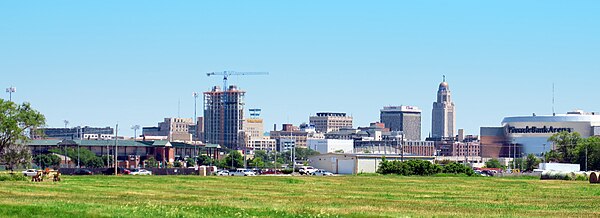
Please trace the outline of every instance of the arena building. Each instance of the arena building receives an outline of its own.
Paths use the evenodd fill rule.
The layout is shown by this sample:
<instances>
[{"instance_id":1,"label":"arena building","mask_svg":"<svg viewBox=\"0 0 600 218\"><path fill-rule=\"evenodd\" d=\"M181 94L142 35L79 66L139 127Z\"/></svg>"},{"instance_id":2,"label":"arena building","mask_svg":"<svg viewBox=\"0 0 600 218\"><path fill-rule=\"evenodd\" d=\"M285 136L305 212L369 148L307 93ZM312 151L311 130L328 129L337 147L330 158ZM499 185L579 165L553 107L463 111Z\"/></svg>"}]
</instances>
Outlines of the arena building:
<instances>
[{"instance_id":1,"label":"arena building","mask_svg":"<svg viewBox=\"0 0 600 218\"><path fill-rule=\"evenodd\" d=\"M548 142L548 138L555 134L563 131L580 133L583 138L594 136L600 136L600 115L592 112L574 111L566 114L543 116L531 115L533 116L524 116L506 117L502 122L502 127L481 127L481 135L482 157L505 157L514 156L519 157L522 155L534 154L539 156L555 148L551 142Z\"/></svg>"}]
</instances>

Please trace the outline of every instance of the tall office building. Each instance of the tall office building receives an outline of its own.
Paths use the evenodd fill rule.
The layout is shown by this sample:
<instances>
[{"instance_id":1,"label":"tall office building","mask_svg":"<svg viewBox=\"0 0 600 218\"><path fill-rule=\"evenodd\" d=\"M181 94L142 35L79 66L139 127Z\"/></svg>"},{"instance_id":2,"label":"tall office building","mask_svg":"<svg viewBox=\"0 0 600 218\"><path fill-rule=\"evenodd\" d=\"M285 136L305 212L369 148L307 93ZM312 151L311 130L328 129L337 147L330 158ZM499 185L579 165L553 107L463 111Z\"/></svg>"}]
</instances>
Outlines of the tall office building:
<instances>
[{"instance_id":1,"label":"tall office building","mask_svg":"<svg viewBox=\"0 0 600 218\"><path fill-rule=\"evenodd\" d=\"M330 132L337 131L343 128L353 128L353 119L351 116L347 116L346 113L339 113L323 112L318 114L315 116L311 116L309 119L310 124L314 125L316 131L322 133L326 133Z\"/></svg>"},{"instance_id":2,"label":"tall office building","mask_svg":"<svg viewBox=\"0 0 600 218\"><path fill-rule=\"evenodd\" d=\"M416 141L421 140L421 115L422 111L418 107L408 106L391 106L389 107L385 107L381 110L380 119L381 123L385 124L385 128L389 128L391 132L392 131L400 131L404 132L406 139Z\"/></svg>"},{"instance_id":3,"label":"tall office building","mask_svg":"<svg viewBox=\"0 0 600 218\"><path fill-rule=\"evenodd\" d=\"M231 149L239 149L240 147L239 143L243 136L244 104L245 91L239 90L236 86L232 85L225 91L221 90L220 87L216 86L209 92L204 92L204 127L205 143L218 144Z\"/></svg>"},{"instance_id":4,"label":"tall office building","mask_svg":"<svg viewBox=\"0 0 600 218\"><path fill-rule=\"evenodd\" d=\"M437 101L433 103L432 118L432 137L436 139L455 137L455 129L456 121L455 106L451 98L451 92L449 86L444 77L443 82L439 86L437 94Z\"/></svg>"}]
</instances>

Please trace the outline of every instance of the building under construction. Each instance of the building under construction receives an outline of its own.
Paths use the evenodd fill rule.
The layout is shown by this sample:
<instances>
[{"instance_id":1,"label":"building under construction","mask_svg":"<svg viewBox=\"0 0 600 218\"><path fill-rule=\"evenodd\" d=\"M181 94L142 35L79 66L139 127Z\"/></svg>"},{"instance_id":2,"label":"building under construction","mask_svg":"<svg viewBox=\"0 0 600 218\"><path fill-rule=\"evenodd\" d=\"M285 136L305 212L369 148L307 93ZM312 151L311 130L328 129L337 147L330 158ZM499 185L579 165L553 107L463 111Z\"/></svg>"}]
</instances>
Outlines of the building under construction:
<instances>
[{"instance_id":1,"label":"building under construction","mask_svg":"<svg viewBox=\"0 0 600 218\"><path fill-rule=\"evenodd\" d=\"M218 144L230 149L239 149L240 145L239 146L240 139L243 139L244 104L244 99L245 91L240 90L234 85L230 85L226 91L224 91L218 86L213 87L211 91L208 92L204 92L204 117L205 139L205 143Z\"/></svg>"}]
</instances>

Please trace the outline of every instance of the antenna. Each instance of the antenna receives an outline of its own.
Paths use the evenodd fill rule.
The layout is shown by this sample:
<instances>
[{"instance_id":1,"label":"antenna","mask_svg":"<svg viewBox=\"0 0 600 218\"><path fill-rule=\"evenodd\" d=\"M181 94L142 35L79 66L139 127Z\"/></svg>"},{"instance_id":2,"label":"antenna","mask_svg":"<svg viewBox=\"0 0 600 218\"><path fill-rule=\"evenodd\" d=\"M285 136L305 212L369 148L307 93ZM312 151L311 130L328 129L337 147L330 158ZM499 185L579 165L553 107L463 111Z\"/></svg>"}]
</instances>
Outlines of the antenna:
<instances>
[{"instance_id":1,"label":"antenna","mask_svg":"<svg viewBox=\"0 0 600 218\"><path fill-rule=\"evenodd\" d=\"M552 86L552 111L554 117L556 115L555 110L555 83L553 83Z\"/></svg>"}]
</instances>

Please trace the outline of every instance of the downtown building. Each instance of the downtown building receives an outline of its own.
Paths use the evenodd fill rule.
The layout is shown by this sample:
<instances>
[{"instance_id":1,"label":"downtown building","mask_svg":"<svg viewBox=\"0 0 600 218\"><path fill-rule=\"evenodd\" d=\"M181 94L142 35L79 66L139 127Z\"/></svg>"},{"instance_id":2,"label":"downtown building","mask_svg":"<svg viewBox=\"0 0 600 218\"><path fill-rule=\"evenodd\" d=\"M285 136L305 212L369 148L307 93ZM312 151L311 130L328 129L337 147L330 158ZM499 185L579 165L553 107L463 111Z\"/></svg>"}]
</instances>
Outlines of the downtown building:
<instances>
[{"instance_id":1,"label":"downtown building","mask_svg":"<svg viewBox=\"0 0 600 218\"><path fill-rule=\"evenodd\" d=\"M406 139L416 141L421 140L421 115L422 111L418 107L410 106L391 106L382 108L380 115L380 122L384 124L390 131L402 131L405 135Z\"/></svg>"},{"instance_id":2,"label":"downtown building","mask_svg":"<svg viewBox=\"0 0 600 218\"><path fill-rule=\"evenodd\" d=\"M437 94L437 101L433 103L432 118L432 132L431 138L435 141L442 140L446 138L451 138L456 137L455 129L456 123L455 105L453 101L449 85L445 80L440 84Z\"/></svg>"},{"instance_id":3,"label":"downtown building","mask_svg":"<svg viewBox=\"0 0 600 218\"><path fill-rule=\"evenodd\" d=\"M158 125L154 127L142 127L142 140L165 140L173 142L193 142L198 141L196 135L201 134L197 131L203 129L201 124L196 122L196 124L192 118L164 118L163 122L158 123ZM196 120L201 122L202 118L201 117Z\"/></svg>"},{"instance_id":4,"label":"downtown building","mask_svg":"<svg viewBox=\"0 0 600 218\"><path fill-rule=\"evenodd\" d=\"M85 127L77 126L79 127L65 128L39 128L38 131L33 131L32 134L32 139L56 139L69 140L80 139L103 140L109 140L114 139L114 129L110 127L95 127L83 126ZM37 134L39 131L42 134Z\"/></svg>"},{"instance_id":5,"label":"downtown building","mask_svg":"<svg viewBox=\"0 0 600 218\"><path fill-rule=\"evenodd\" d=\"M314 126L316 131L320 133L327 133L339 130L343 128L353 128L353 118L345 113L321 112L314 116L310 116L309 121L310 125Z\"/></svg>"},{"instance_id":6,"label":"downtown building","mask_svg":"<svg viewBox=\"0 0 600 218\"><path fill-rule=\"evenodd\" d=\"M254 154L254 152L260 150L269 152L271 151L275 151L277 147L277 140L276 140L264 135L264 122L260 115L261 109L250 109L250 118L244 119L243 126L243 141L239 143L243 145L243 150L249 154Z\"/></svg>"},{"instance_id":7,"label":"downtown building","mask_svg":"<svg viewBox=\"0 0 600 218\"><path fill-rule=\"evenodd\" d=\"M480 127L482 156L491 158L506 157L514 157L518 158L530 154L541 156L545 153L556 149L556 146L547 140L556 133L565 132L576 132L580 134L582 138L586 138L596 136L600 136L600 114L578 110L569 112L565 114L543 115L539 116L535 114L528 116L519 116L505 117L501 123L501 126L493 127Z\"/></svg>"},{"instance_id":8,"label":"downtown building","mask_svg":"<svg viewBox=\"0 0 600 218\"><path fill-rule=\"evenodd\" d=\"M245 91L240 90L234 85L230 85L227 90L223 90L218 86L214 86L211 91L204 92L204 137L206 143L217 144L229 149L241 149L240 141L241 143L244 138L243 132L244 112L245 101L244 101Z\"/></svg>"}]
</instances>

